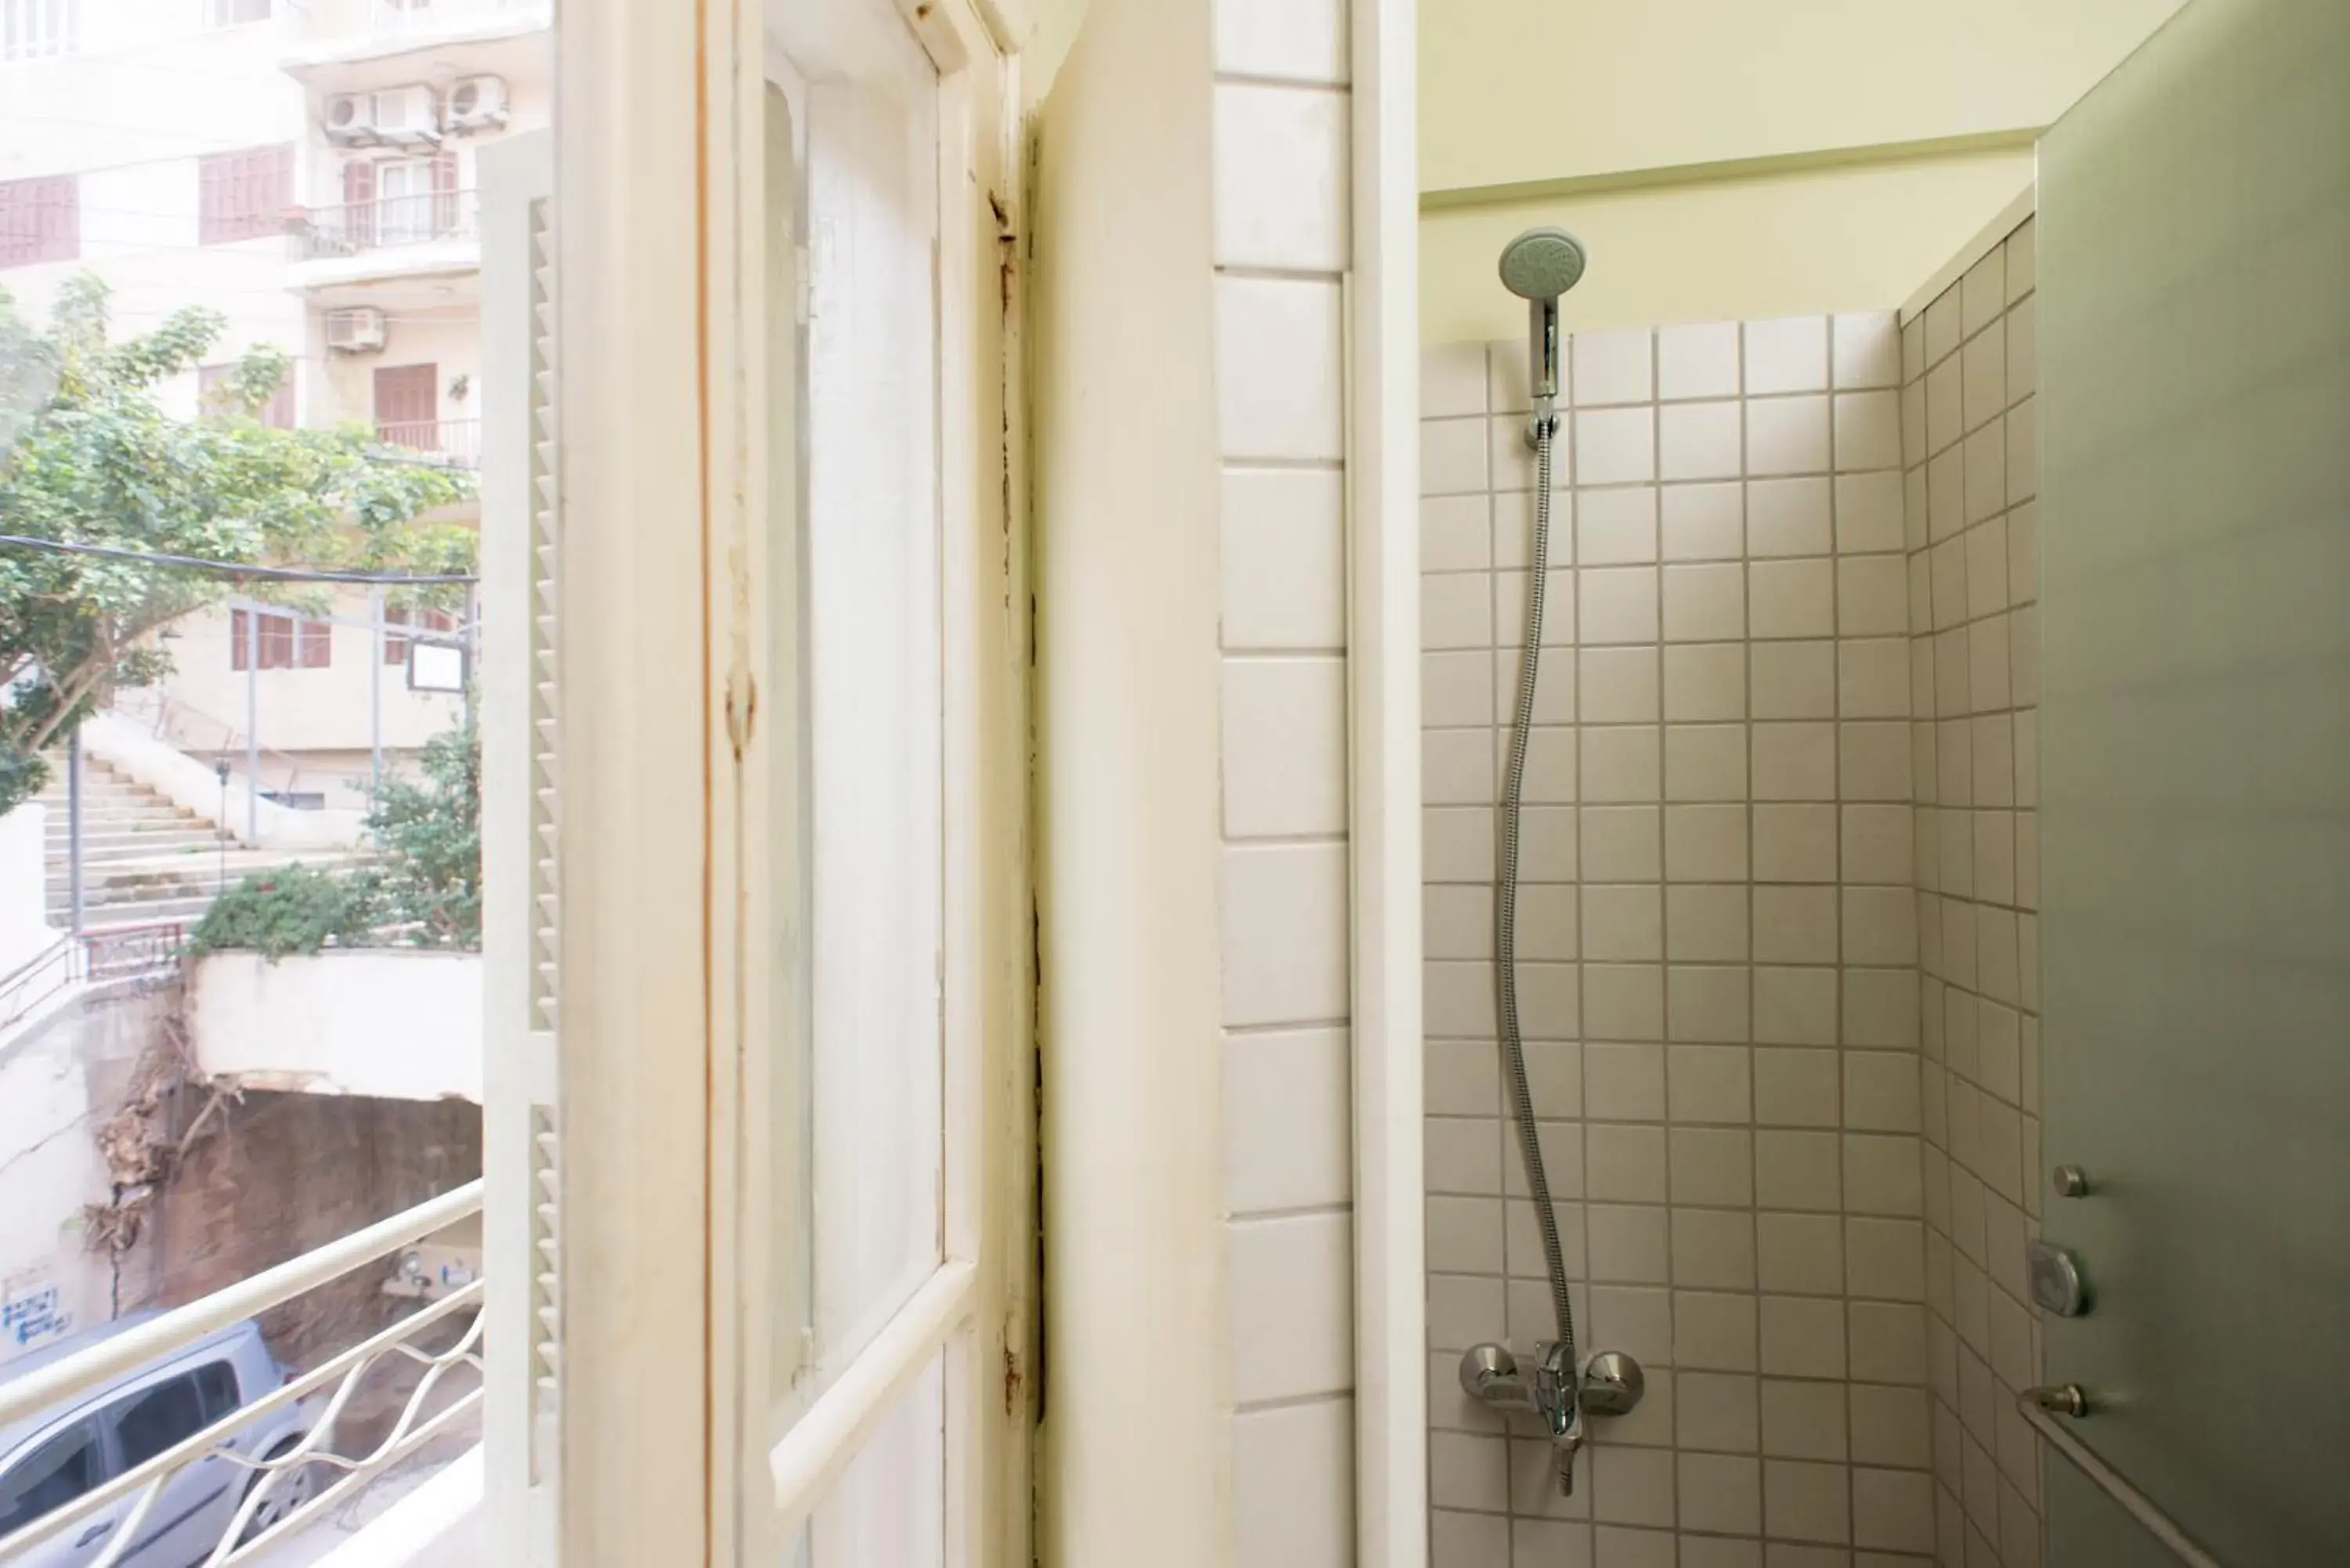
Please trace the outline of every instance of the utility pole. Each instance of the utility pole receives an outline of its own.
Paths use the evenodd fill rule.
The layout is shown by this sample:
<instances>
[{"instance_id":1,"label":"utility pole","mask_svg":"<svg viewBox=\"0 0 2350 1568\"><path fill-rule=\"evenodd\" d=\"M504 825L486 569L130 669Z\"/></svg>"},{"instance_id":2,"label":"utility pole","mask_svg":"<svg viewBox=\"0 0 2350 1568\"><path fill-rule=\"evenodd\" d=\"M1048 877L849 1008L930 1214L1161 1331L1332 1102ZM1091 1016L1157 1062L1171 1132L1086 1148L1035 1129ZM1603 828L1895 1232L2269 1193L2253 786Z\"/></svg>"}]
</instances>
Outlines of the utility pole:
<instances>
[{"instance_id":1,"label":"utility pole","mask_svg":"<svg viewBox=\"0 0 2350 1568\"><path fill-rule=\"evenodd\" d=\"M248 608L244 617L246 630L247 702L246 774L248 846L258 845L259 748L257 734L258 714L258 675L260 668L260 614L257 608Z\"/></svg>"},{"instance_id":2,"label":"utility pole","mask_svg":"<svg viewBox=\"0 0 2350 1568\"><path fill-rule=\"evenodd\" d=\"M68 905L69 930L78 937L84 928L85 899L84 882L84 780L83 750L78 724L68 732L67 752L68 836Z\"/></svg>"},{"instance_id":3,"label":"utility pole","mask_svg":"<svg viewBox=\"0 0 2350 1568\"><path fill-rule=\"evenodd\" d=\"M371 633L369 664L369 677L371 780L370 808L380 793L383 780L382 733L382 670L387 639L385 596L380 585L369 589Z\"/></svg>"}]
</instances>

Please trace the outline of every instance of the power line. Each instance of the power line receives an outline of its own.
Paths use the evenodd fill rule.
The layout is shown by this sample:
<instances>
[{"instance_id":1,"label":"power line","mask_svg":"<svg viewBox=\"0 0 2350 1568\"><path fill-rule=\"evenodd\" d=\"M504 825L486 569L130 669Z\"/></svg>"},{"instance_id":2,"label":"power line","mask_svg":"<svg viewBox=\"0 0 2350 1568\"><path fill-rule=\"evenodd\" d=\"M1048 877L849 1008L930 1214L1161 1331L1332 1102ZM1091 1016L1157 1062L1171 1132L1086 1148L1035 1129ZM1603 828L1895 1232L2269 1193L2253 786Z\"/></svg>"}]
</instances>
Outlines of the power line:
<instances>
[{"instance_id":1,"label":"power line","mask_svg":"<svg viewBox=\"0 0 2350 1568\"><path fill-rule=\"evenodd\" d=\"M17 547L41 552L92 556L206 572L236 579L404 586L472 585L480 581L477 574L449 574L431 575L322 571L314 569L242 565L171 554L143 552L115 547L0 534L0 547Z\"/></svg>"}]
</instances>

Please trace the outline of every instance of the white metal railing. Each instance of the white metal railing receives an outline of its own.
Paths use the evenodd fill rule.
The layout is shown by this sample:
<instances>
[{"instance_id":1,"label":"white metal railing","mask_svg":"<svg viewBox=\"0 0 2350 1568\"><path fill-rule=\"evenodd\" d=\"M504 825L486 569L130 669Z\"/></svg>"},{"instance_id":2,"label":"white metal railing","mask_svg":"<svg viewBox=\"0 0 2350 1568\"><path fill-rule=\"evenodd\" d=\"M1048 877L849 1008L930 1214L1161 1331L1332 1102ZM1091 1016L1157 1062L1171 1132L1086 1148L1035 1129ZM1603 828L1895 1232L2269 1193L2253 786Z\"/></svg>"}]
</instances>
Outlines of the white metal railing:
<instances>
[{"instance_id":1,"label":"white metal railing","mask_svg":"<svg viewBox=\"0 0 2350 1568\"><path fill-rule=\"evenodd\" d=\"M242 1563L366 1487L374 1477L467 1417L481 1403L483 1280L476 1279L133 1469L0 1539L0 1561L79 1526L90 1544L106 1543L86 1568L115 1568L131 1548L172 1479L197 1463L218 1458L252 1475L236 1511L200 1568ZM228 1328L386 1257L481 1210L484 1184L478 1180L0 1386L0 1428L67 1406ZM396 1357L425 1369L385 1437L365 1456L342 1456L328 1449L337 1419L368 1373ZM325 1400L305 1435L293 1447L263 1459L237 1453L229 1445L243 1433L322 1395ZM428 1416L423 1410L444 1379L461 1366L473 1369L473 1386ZM443 1324L457 1335L444 1349L428 1350L416 1342ZM90 1524L128 1501L128 1511ZM319 1470L335 1473L322 1487L316 1483Z\"/></svg>"},{"instance_id":2,"label":"white metal railing","mask_svg":"<svg viewBox=\"0 0 2350 1568\"><path fill-rule=\"evenodd\" d=\"M177 921L130 925L63 935L0 980L0 1030L15 1024L49 998L78 983L170 976L175 973L186 950L186 928Z\"/></svg>"},{"instance_id":3,"label":"white metal railing","mask_svg":"<svg viewBox=\"0 0 2350 1568\"><path fill-rule=\"evenodd\" d=\"M411 459L421 458L470 470L479 467L481 431L479 420L377 421L377 438L387 447L398 450Z\"/></svg>"},{"instance_id":4,"label":"white metal railing","mask_svg":"<svg viewBox=\"0 0 2350 1568\"><path fill-rule=\"evenodd\" d=\"M62 56L76 52L80 47L81 0L0 0L0 61L11 62Z\"/></svg>"},{"instance_id":5,"label":"white metal railing","mask_svg":"<svg viewBox=\"0 0 2350 1568\"><path fill-rule=\"evenodd\" d=\"M478 196L472 189L456 189L410 194L380 196L369 201L307 209L299 231L304 255L311 259L353 256L366 252L478 237Z\"/></svg>"},{"instance_id":6,"label":"white metal railing","mask_svg":"<svg viewBox=\"0 0 2350 1568\"><path fill-rule=\"evenodd\" d=\"M465 23L549 10L547 0L373 0L369 16L369 31L376 34L400 34L438 30Z\"/></svg>"}]
</instances>

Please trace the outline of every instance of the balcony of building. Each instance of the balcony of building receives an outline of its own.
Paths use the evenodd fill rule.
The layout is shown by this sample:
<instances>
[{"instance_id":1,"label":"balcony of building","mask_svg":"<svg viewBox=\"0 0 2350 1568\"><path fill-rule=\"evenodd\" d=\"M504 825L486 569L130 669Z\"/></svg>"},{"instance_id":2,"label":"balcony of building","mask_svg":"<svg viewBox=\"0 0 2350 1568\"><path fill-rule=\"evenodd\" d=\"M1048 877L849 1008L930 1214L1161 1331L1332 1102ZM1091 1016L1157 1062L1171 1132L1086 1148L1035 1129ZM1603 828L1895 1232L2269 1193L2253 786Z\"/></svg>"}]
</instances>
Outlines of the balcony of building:
<instances>
[{"instance_id":1,"label":"balcony of building","mask_svg":"<svg viewBox=\"0 0 2350 1568\"><path fill-rule=\"evenodd\" d=\"M469 68L502 72L526 71L546 55L538 38L552 24L550 0L320 0L301 12L297 30L283 67L309 85L337 89L379 85L382 68L397 71L415 56L463 51Z\"/></svg>"},{"instance_id":2,"label":"balcony of building","mask_svg":"<svg viewBox=\"0 0 2350 1568\"><path fill-rule=\"evenodd\" d=\"M290 287L312 293L328 290L354 291L348 303L367 303L369 286L430 277L452 280L445 288L452 299L478 297L472 278L481 265L477 193L471 189L380 196L363 202L298 209L288 223L296 243L296 258L286 279Z\"/></svg>"}]
</instances>

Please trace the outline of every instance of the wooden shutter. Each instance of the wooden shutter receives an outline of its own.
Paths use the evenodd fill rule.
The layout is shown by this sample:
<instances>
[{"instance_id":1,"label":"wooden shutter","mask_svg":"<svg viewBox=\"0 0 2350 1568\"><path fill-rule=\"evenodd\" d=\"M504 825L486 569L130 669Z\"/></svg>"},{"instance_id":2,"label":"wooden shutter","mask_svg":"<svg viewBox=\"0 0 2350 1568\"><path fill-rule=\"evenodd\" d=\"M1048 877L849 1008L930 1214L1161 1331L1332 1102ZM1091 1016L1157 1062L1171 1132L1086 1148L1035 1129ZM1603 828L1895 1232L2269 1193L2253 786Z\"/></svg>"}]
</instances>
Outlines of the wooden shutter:
<instances>
[{"instance_id":1,"label":"wooden shutter","mask_svg":"<svg viewBox=\"0 0 2350 1568\"><path fill-rule=\"evenodd\" d=\"M291 200L292 145L276 144L202 156L199 171L199 240L203 244L229 243L264 236L275 232L279 215Z\"/></svg>"},{"instance_id":2,"label":"wooden shutter","mask_svg":"<svg viewBox=\"0 0 2350 1568\"><path fill-rule=\"evenodd\" d=\"M446 237L459 233L458 161L456 151L445 150L434 152L432 157L433 232L434 237Z\"/></svg>"},{"instance_id":3,"label":"wooden shutter","mask_svg":"<svg viewBox=\"0 0 2350 1568\"><path fill-rule=\"evenodd\" d=\"M373 372L375 419L379 438L390 444L427 451L439 449L437 364L382 367Z\"/></svg>"},{"instance_id":4,"label":"wooden shutter","mask_svg":"<svg viewBox=\"0 0 2350 1568\"><path fill-rule=\"evenodd\" d=\"M78 177L69 174L0 182L0 268L73 258L79 254Z\"/></svg>"},{"instance_id":5,"label":"wooden shutter","mask_svg":"<svg viewBox=\"0 0 2350 1568\"><path fill-rule=\"evenodd\" d=\"M331 667L332 625L327 622L305 620L298 623L298 667L305 669L322 669Z\"/></svg>"},{"instance_id":6,"label":"wooden shutter","mask_svg":"<svg viewBox=\"0 0 2350 1568\"><path fill-rule=\"evenodd\" d=\"M358 157L346 161L342 169L344 208L341 237L356 249L372 245L376 230L376 171L373 161Z\"/></svg>"},{"instance_id":7,"label":"wooden shutter","mask_svg":"<svg viewBox=\"0 0 2350 1568\"><path fill-rule=\"evenodd\" d=\"M401 666L406 662L409 639L406 635L393 632L390 628L407 625L410 620L409 612L398 606L386 606L381 612L386 629L383 639L383 663L388 666Z\"/></svg>"},{"instance_id":8,"label":"wooden shutter","mask_svg":"<svg viewBox=\"0 0 2350 1568\"><path fill-rule=\"evenodd\" d=\"M291 669L295 664L295 621L289 615L260 614L258 622L259 660L261 670Z\"/></svg>"},{"instance_id":9,"label":"wooden shutter","mask_svg":"<svg viewBox=\"0 0 2350 1568\"><path fill-rule=\"evenodd\" d=\"M198 367L198 413L200 418L214 418L244 412L227 400L227 382L235 367L232 364L223 363ZM269 400L255 412L260 422L271 429L288 430L295 428L294 375L290 368Z\"/></svg>"}]
</instances>

